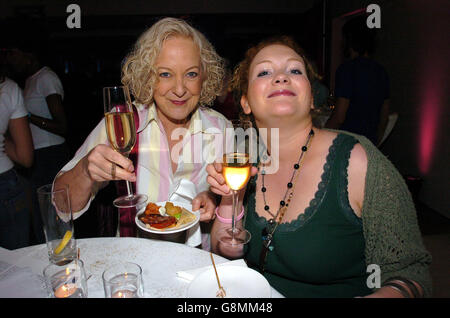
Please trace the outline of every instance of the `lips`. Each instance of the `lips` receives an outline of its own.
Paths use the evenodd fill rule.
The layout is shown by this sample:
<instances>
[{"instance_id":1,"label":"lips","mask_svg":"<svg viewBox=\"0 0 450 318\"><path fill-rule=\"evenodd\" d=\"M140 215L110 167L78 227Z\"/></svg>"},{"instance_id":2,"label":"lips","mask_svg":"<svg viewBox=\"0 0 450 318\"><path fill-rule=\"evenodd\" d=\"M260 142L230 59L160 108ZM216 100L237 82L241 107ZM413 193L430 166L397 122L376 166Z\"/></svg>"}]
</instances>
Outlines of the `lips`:
<instances>
[{"instance_id":1,"label":"lips","mask_svg":"<svg viewBox=\"0 0 450 318\"><path fill-rule=\"evenodd\" d=\"M177 100L171 100L172 103L176 105L184 105L186 102L186 100L179 101Z\"/></svg>"},{"instance_id":2,"label":"lips","mask_svg":"<svg viewBox=\"0 0 450 318\"><path fill-rule=\"evenodd\" d=\"M278 90L273 92L267 97L272 98L270 97L285 96L295 96L297 95L293 92L289 90Z\"/></svg>"}]
</instances>

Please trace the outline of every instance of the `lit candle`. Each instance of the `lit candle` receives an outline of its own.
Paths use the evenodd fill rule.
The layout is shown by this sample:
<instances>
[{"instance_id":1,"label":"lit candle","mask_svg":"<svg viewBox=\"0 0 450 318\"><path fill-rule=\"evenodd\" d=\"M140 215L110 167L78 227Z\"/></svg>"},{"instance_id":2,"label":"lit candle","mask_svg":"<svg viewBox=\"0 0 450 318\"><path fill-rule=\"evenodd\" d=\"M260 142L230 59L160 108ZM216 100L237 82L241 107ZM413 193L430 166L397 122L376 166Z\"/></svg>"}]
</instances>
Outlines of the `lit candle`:
<instances>
[{"instance_id":1,"label":"lit candle","mask_svg":"<svg viewBox=\"0 0 450 318\"><path fill-rule=\"evenodd\" d=\"M119 290L112 294L111 298L136 298L137 296L136 291L126 290Z\"/></svg>"},{"instance_id":2,"label":"lit candle","mask_svg":"<svg viewBox=\"0 0 450 318\"><path fill-rule=\"evenodd\" d=\"M77 286L74 284L70 283L66 283L58 287L54 292L55 297L58 298L66 298L74 294L77 289Z\"/></svg>"}]
</instances>

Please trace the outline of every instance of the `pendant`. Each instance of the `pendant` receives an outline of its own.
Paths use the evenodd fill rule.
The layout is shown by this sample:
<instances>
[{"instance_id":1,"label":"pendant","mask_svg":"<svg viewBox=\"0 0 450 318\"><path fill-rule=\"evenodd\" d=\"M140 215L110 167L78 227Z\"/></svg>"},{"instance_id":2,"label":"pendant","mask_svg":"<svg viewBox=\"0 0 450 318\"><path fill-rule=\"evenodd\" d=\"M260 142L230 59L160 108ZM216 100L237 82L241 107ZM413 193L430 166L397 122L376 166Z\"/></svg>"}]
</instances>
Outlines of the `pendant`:
<instances>
[{"instance_id":1,"label":"pendant","mask_svg":"<svg viewBox=\"0 0 450 318\"><path fill-rule=\"evenodd\" d=\"M275 223L274 219L270 219L268 222L266 229L265 228L266 233L270 233L273 232L273 231L275 225Z\"/></svg>"},{"instance_id":2,"label":"pendant","mask_svg":"<svg viewBox=\"0 0 450 318\"><path fill-rule=\"evenodd\" d=\"M271 245L273 238L272 234L268 233L270 234L265 235L264 234L262 238L263 240L263 244L264 248L269 250L272 251L273 251L274 247Z\"/></svg>"}]
</instances>

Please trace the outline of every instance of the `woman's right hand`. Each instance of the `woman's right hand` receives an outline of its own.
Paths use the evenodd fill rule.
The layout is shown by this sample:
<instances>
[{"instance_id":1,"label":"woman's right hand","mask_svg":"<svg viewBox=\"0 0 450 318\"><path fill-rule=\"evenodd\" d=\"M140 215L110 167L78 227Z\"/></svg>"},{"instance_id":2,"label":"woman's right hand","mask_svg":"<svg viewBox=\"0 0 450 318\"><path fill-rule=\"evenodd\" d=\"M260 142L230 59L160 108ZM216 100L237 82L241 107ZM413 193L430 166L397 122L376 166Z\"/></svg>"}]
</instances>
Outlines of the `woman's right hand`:
<instances>
[{"instance_id":1,"label":"woman's right hand","mask_svg":"<svg viewBox=\"0 0 450 318\"><path fill-rule=\"evenodd\" d=\"M83 171L92 181L99 182L103 182L113 180L127 180L131 182L136 182L136 176L134 173L134 167L132 161L113 149L109 146L104 144L100 144L95 147L82 159L83 163L82 162ZM112 175L113 171L113 164L116 165L114 176Z\"/></svg>"}]
</instances>

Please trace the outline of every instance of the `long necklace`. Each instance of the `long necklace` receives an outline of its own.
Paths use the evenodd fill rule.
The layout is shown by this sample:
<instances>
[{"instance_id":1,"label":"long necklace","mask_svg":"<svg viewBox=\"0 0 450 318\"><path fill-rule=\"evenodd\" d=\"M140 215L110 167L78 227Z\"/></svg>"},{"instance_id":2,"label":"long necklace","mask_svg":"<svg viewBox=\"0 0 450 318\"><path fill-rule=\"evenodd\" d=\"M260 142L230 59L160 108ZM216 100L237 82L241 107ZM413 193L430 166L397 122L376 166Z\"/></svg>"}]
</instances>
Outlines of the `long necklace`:
<instances>
[{"instance_id":1,"label":"long necklace","mask_svg":"<svg viewBox=\"0 0 450 318\"><path fill-rule=\"evenodd\" d=\"M261 172L262 178L262 185L261 189L264 203L264 209L273 217L268 222L267 226L262 231L263 246L260 255L260 262L259 266L262 273L265 269L265 264L268 252L273 250L272 242L274 233L279 224L281 223L293 196L296 182L298 177L298 173L303 161L304 155L307 152L315 132L311 129L307 138L305 145L301 149L302 151L296 164L294 164L292 176L287 184L287 189L283 198L280 202L280 205L276 214L271 213L268 203L267 205L265 194L267 190L264 180L265 172L264 168Z\"/></svg>"}]
</instances>

